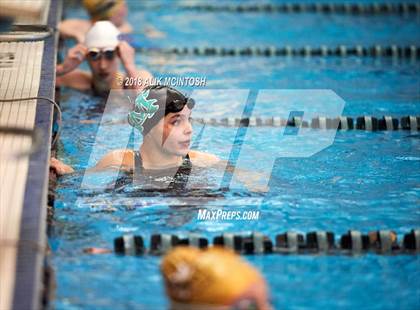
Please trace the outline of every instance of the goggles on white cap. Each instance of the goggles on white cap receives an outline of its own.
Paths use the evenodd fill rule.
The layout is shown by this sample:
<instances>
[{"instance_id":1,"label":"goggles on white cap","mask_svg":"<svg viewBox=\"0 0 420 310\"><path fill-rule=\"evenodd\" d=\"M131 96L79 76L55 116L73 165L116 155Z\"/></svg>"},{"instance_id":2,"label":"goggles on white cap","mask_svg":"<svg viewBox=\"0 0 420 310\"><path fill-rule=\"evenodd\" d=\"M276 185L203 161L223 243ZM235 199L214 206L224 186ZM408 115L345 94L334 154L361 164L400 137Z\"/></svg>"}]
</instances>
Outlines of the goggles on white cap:
<instances>
[{"instance_id":1,"label":"goggles on white cap","mask_svg":"<svg viewBox=\"0 0 420 310\"><path fill-rule=\"evenodd\" d=\"M109 61L114 59L116 53L116 49L114 48L106 48L102 49L96 48L89 48L88 51L87 58L93 61L95 61L100 60L103 56L106 60L110 60Z\"/></svg>"}]
</instances>

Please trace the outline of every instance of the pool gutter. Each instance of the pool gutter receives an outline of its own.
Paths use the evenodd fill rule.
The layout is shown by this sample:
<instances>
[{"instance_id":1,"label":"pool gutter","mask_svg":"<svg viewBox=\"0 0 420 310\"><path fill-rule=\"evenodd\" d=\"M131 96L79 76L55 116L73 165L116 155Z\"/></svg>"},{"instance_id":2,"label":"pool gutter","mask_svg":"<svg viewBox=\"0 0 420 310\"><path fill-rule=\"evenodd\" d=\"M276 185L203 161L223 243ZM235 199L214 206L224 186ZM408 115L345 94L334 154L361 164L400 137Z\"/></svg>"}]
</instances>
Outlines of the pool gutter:
<instances>
[{"instance_id":1,"label":"pool gutter","mask_svg":"<svg viewBox=\"0 0 420 310\"><path fill-rule=\"evenodd\" d=\"M53 107L49 102L38 100L36 108L35 127L42 132L41 147L30 156L28 175L25 188L23 208L20 227L19 240L24 241L19 244L16 266L15 283L12 305L12 309L39 309L43 307L42 303L43 279L44 263L47 245L46 230L47 204L47 196L51 139L53 118ZM55 99L55 71L58 40L58 31L53 34L44 40L44 46L41 70L40 86L37 95ZM51 0L49 9L47 25L55 30L61 17L62 5L61 0Z\"/></svg>"}]
</instances>

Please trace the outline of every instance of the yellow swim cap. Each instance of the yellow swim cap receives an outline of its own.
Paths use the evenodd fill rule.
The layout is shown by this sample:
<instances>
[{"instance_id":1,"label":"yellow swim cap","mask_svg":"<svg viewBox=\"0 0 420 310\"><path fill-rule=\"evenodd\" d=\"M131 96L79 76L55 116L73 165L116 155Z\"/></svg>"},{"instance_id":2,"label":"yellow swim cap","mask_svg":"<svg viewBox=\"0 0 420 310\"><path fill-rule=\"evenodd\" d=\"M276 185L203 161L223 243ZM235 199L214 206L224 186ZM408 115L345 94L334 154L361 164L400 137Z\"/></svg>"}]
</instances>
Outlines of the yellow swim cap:
<instances>
[{"instance_id":1,"label":"yellow swim cap","mask_svg":"<svg viewBox=\"0 0 420 310\"><path fill-rule=\"evenodd\" d=\"M200 250L193 247L182 246L177 247L166 255L162 261L161 270L165 281L167 293L173 302L201 306L205 305L210 306L225 306L232 305L241 295L245 293L254 285L259 284L263 284L265 289L265 283L259 272L240 257L232 251L224 248L215 247L204 250Z\"/></svg>"},{"instance_id":2,"label":"yellow swim cap","mask_svg":"<svg viewBox=\"0 0 420 310\"><path fill-rule=\"evenodd\" d=\"M86 9L93 20L98 20L109 19L115 9L122 3L124 3L124 0L83 0L83 4L85 8Z\"/></svg>"}]
</instances>

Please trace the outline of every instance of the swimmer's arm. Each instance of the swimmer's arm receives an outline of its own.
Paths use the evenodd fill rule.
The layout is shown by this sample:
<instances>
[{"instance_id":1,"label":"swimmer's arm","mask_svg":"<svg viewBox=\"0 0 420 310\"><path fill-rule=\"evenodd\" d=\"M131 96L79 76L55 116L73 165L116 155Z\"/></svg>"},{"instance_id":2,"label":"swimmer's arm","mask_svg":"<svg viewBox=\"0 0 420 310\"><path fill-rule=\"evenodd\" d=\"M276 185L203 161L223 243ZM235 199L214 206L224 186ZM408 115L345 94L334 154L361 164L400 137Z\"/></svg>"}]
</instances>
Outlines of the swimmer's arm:
<instances>
[{"instance_id":1,"label":"swimmer's arm","mask_svg":"<svg viewBox=\"0 0 420 310\"><path fill-rule=\"evenodd\" d=\"M212 154L194 150L190 150L189 155L191 161L194 166L201 167L210 167L216 165L220 162L221 162L221 159L217 157L218 156Z\"/></svg>"},{"instance_id":2,"label":"swimmer's arm","mask_svg":"<svg viewBox=\"0 0 420 310\"><path fill-rule=\"evenodd\" d=\"M73 71L68 73L64 75L56 77L56 86L61 86L73 88L81 91L85 91L91 89L91 83L92 79L90 74L81 70L75 70Z\"/></svg>"},{"instance_id":3,"label":"swimmer's arm","mask_svg":"<svg viewBox=\"0 0 420 310\"><path fill-rule=\"evenodd\" d=\"M149 81L149 85L153 77L148 71L144 70L137 70L135 63L135 52L133 48L125 41L121 41L118 46L118 53L127 75L127 78L133 78L137 80L142 81L142 83L133 83L133 85L127 88L138 89L140 90L147 86L146 82Z\"/></svg>"},{"instance_id":4,"label":"swimmer's arm","mask_svg":"<svg viewBox=\"0 0 420 310\"><path fill-rule=\"evenodd\" d=\"M197 151L190 151L190 157L193 165L200 167L213 167L225 170L225 169L229 172L234 173L238 180L244 184L249 190L259 192L268 192L268 187L260 184L260 180L261 181L267 180L267 176L257 172L238 168L231 165L226 161L219 158L215 155Z\"/></svg>"},{"instance_id":5,"label":"swimmer's arm","mask_svg":"<svg viewBox=\"0 0 420 310\"><path fill-rule=\"evenodd\" d=\"M144 81L143 85L136 87L139 91L140 90L153 83L153 76L149 71L145 70L138 70L136 74L137 74L136 76L140 78L143 82Z\"/></svg>"},{"instance_id":6,"label":"swimmer's arm","mask_svg":"<svg viewBox=\"0 0 420 310\"><path fill-rule=\"evenodd\" d=\"M218 164L222 167L226 167L225 169L232 174L252 192L267 192L269 189L267 185L265 184L267 179L270 177L261 173L244 169L241 169L230 164L226 161L223 160Z\"/></svg>"},{"instance_id":7,"label":"swimmer's arm","mask_svg":"<svg viewBox=\"0 0 420 310\"><path fill-rule=\"evenodd\" d=\"M129 171L133 168L134 164L134 154L131 150L127 150L115 150L110 152L100 159L97 164L93 167L87 170L87 172L94 172L106 170L111 169L124 170Z\"/></svg>"},{"instance_id":8,"label":"swimmer's arm","mask_svg":"<svg viewBox=\"0 0 420 310\"><path fill-rule=\"evenodd\" d=\"M270 188L265 184L270 176L265 175L261 173L244 169L241 169L231 165L224 160L224 165L227 165L226 170L230 172L236 176L238 180L246 186L250 191L255 192L267 192Z\"/></svg>"},{"instance_id":9,"label":"swimmer's arm","mask_svg":"<svg viewBox=\"0 0 420 310\"><path fill-rule=\"evenodd\" d=\"M84 42L85 34L89 29L91 27L91 23L89 21L78 19L69 19L63 21L59 23L58 27L59 31L61 37L66 38L71 38L75 39L78 43Z\"/></svg>"},{"instance_id":10,"label":"swimmer's arm","mask_svg":"<svg viewBox=\"0 0 420 310\"><path fill-rule=\"evenodd\" d=\"M70 49L69 50L64 61L56 66L56 74L57 76L61 76L73 71L74 70L84 61L88 52L86 46L80 43Z\"/></svg>"},{"instance_id":11,"label":"swimmer's arm","mask_svg":"<svg viewBox=\"0 0 420 310\"><path fill-rule=\"evenodd\" d=\"M128 67L130 68L126 68L127 76L127 78L133 77L136 80L138 80L142 82L138 84L136 83L131 83L134 85L130 86L127 86L127 88L141 90L152 83L153 81L153 77L151 73L146 70L138 70L134 67Z\"/></svg>"}]
</instances>

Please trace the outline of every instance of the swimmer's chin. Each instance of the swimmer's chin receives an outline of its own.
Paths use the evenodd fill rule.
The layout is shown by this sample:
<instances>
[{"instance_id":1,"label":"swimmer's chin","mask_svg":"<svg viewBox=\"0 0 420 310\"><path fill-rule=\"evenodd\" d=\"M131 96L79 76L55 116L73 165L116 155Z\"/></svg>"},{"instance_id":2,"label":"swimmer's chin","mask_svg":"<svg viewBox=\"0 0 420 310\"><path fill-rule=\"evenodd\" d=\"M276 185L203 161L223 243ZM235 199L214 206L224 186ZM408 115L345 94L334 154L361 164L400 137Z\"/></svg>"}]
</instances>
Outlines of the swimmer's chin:
<instances>
[{"instance_id":1,"label":"swimmer's chin","mask_svg":"<svg viewBox=\"0 0 420 310\"><path fill-rule=\"evenodd\" d=\"M191 140L184 140L186 141L182 141L177 144L180 146L181 150L187 150L188 153L188 151L190 146Z\"/></svg>"},{"instance_id":2,"label":"swimmer's chin","mask_svg":"<svg viewBox=\"0 0 420 310\"><path fill-rule=\"evenodd\" d=\"M189 152L191 150L187 149L185 150L181 150L176 154L179 156L185 157Z\"/></svg>"},{"instance_id":3,"label":"swimmer's chin","mask_svg":"<svg viewBox=\"0 0 420 310\"><path fill-rule=\"evenodd\" d=\"M109 78L110 76L110 74L108 73L99 73L98 75L101 79L105 79L104 80Z\"/></svg>"},{"instance_id":4,"label":"swimmer's chin","mask_svg":"<svg viewBox=\"0 0 420 310\"><path fill-rule=\"evenodd\" d=\"M187 148L179 148L178 151L177 149L175 153L178 157L179 156L185 157L188 154L190 150L189 147Z\"/></svg>"}]
</instances>

